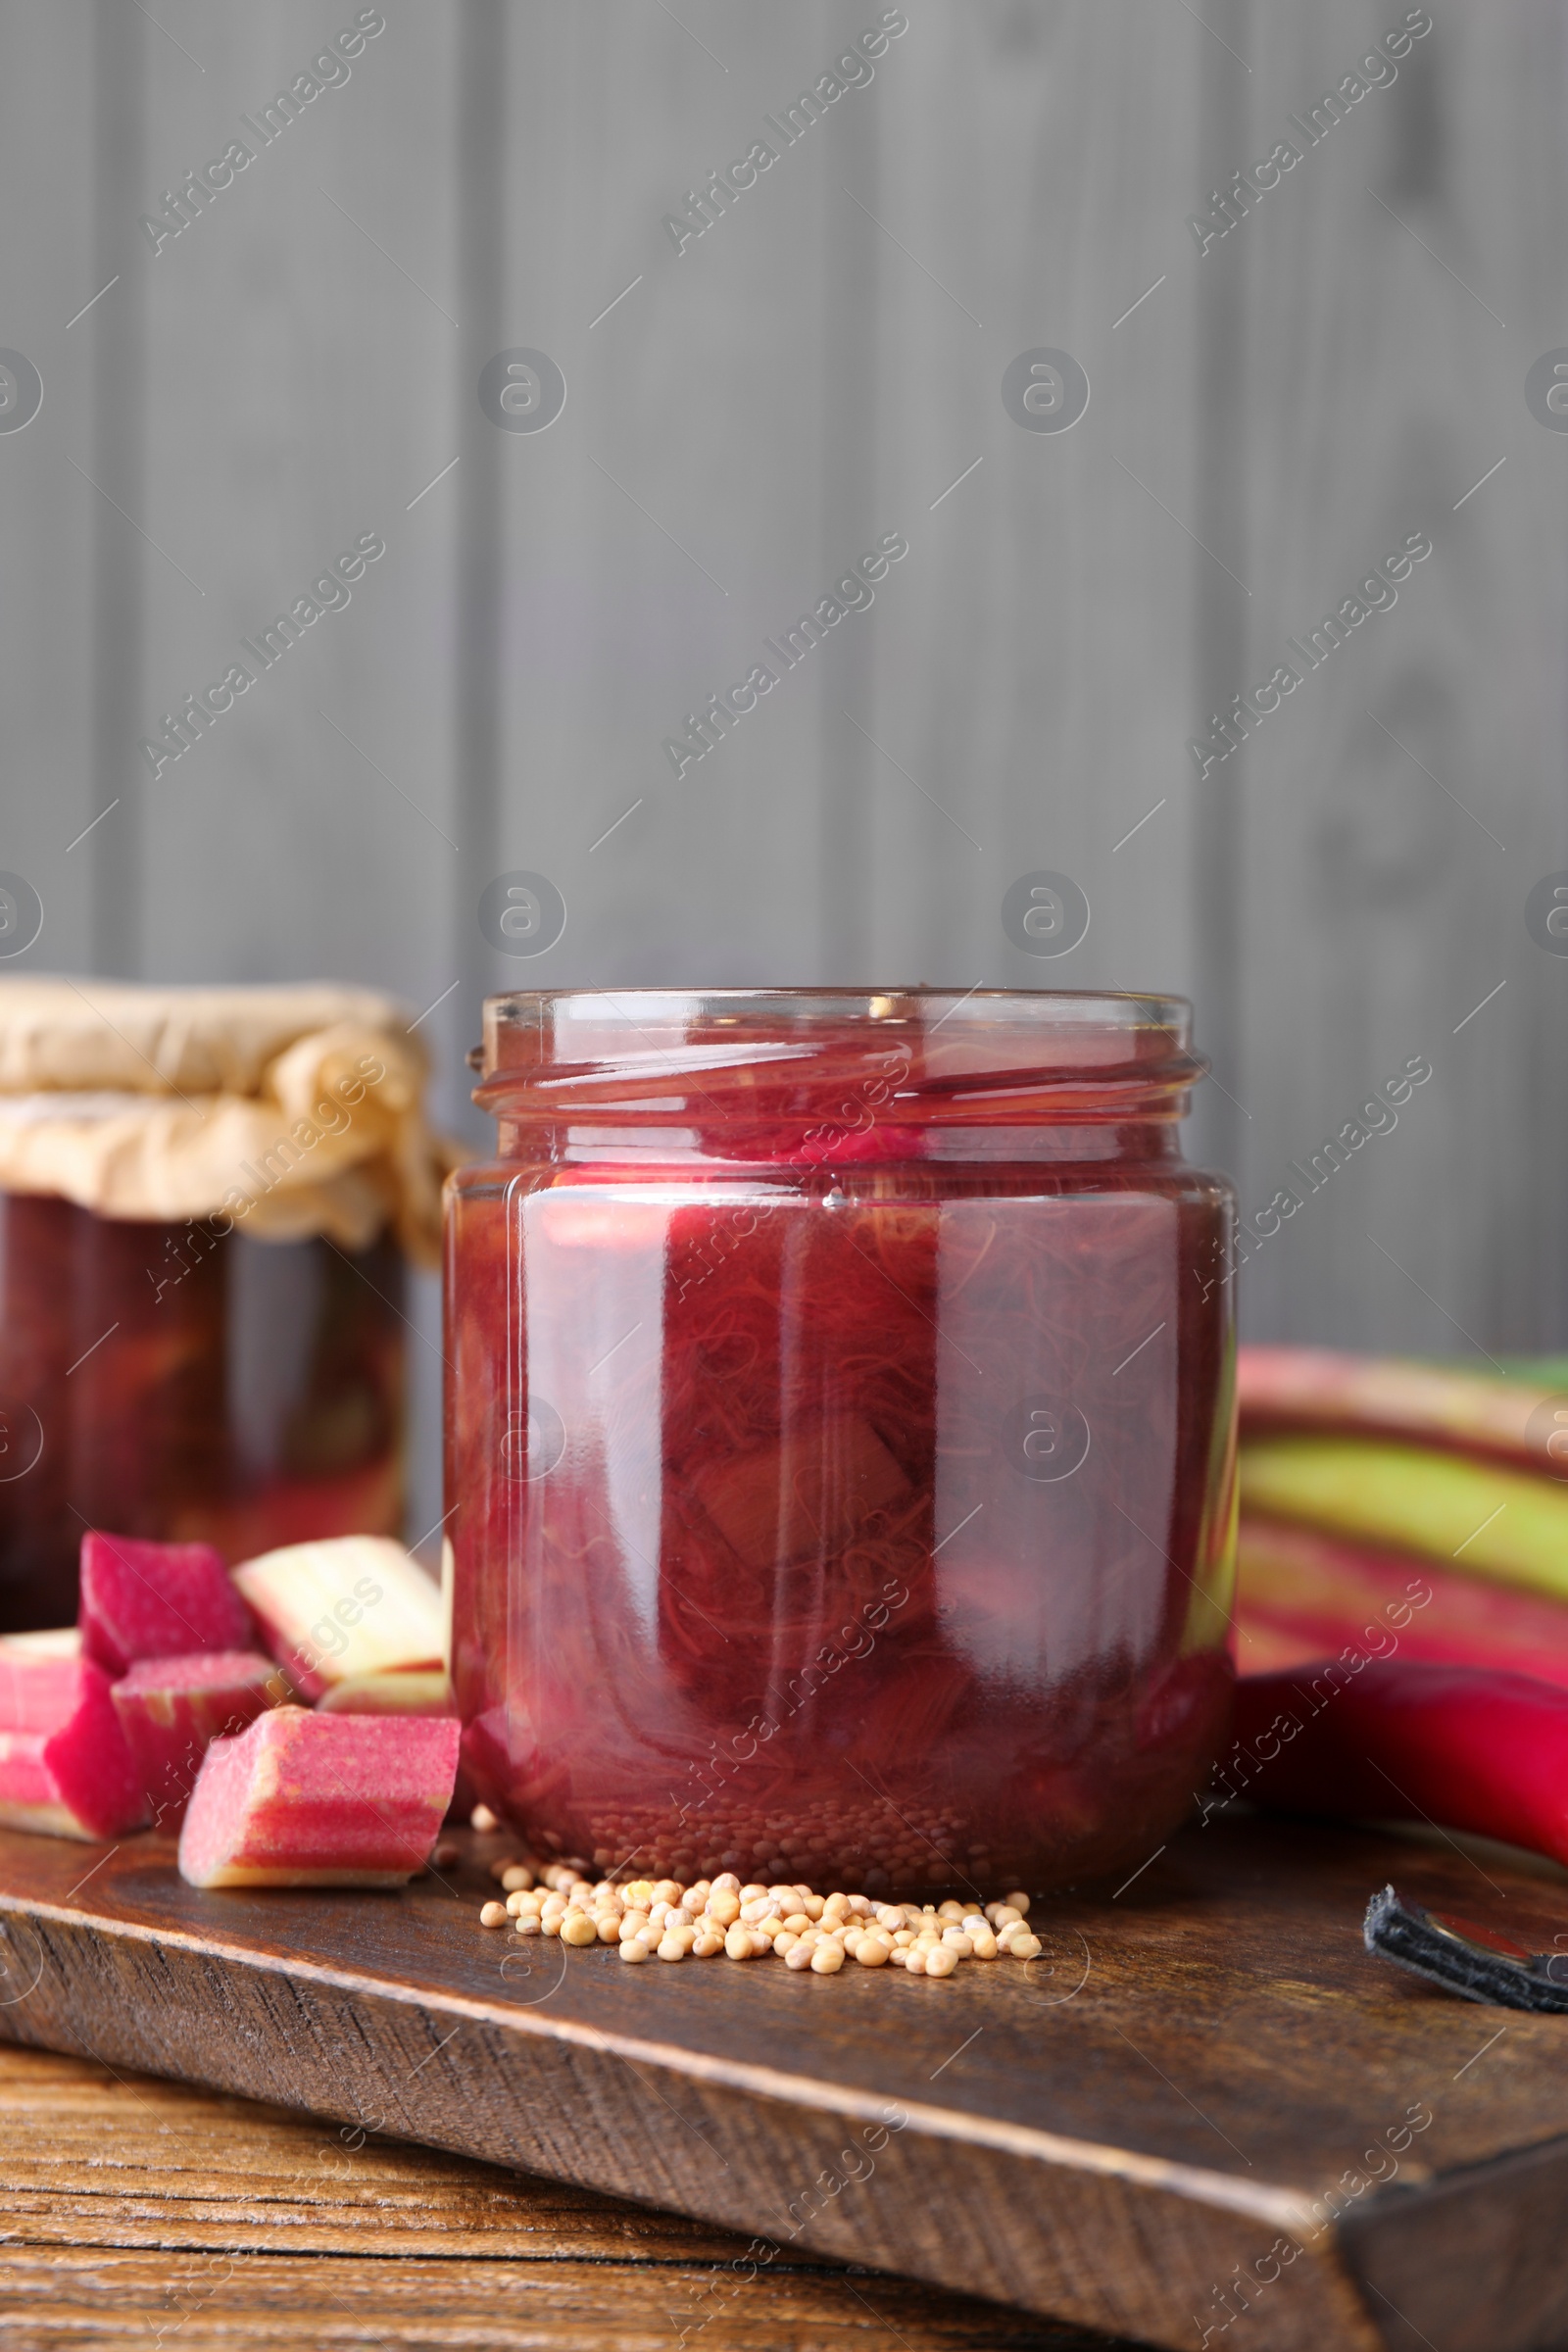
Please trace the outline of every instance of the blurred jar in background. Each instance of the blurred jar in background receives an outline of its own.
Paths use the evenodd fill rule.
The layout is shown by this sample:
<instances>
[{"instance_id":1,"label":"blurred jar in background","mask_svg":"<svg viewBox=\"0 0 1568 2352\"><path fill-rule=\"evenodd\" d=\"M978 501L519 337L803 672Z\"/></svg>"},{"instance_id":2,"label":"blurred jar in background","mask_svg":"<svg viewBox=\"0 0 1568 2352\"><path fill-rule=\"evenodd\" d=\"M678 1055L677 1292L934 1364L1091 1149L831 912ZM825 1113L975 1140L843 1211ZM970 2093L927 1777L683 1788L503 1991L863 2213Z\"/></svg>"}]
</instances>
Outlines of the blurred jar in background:
<instances>
[{"instance_id":1,"label":"blurred jar in background","mask_svg":"<svg viewBox=\"0 0 1568 2352\"><path fill-rule=\"evenodd\" d=\"M404 1508L405 1262L436 1262L443 1155L423 1125L424 1054L390 999L344 987L178 989L32 978L0 981L0 1631L70 1622L75 1611L77 1543L87 1524L159 1540L209 1540L232 1559L303 1538L352 1532L401 1534Z\"/></svg>"}]
</instances>

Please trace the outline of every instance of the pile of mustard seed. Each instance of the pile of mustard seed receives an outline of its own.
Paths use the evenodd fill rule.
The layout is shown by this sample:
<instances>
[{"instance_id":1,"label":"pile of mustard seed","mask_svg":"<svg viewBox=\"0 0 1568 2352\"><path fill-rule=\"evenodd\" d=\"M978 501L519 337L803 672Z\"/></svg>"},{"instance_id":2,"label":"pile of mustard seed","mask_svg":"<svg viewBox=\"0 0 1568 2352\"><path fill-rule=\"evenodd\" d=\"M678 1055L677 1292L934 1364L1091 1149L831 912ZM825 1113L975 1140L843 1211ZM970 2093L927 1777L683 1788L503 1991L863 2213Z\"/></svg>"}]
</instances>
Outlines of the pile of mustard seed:
<instances>
[{"instance_id":1,"label":"pile of mustard seed","mask_svg":"<svg viewBox=\"0 0 1568 2352\"><path fill-rule=\"evenodd\" d=\"M732 1871L686 1885L672 1879L593 1883L572 1863L536 1866L514 1860L491 1866L507 1897L483 1904L480 1925L522 1935L556 1936L568 1945L613 1944L625 1963L726 1957L741 1962L775 1955L792 1971L833 1975L851 1958L863 1967L893 1966L912 1975L946 1978L968 1960L1033 1959L1043 1947L1026 1924L1031 1898L1021 1891L982 1906L948 1900L937 1906L876 1901L862 1894L819 1893L804 1884L743 1884Z\"/></svg>"}]
</instances>

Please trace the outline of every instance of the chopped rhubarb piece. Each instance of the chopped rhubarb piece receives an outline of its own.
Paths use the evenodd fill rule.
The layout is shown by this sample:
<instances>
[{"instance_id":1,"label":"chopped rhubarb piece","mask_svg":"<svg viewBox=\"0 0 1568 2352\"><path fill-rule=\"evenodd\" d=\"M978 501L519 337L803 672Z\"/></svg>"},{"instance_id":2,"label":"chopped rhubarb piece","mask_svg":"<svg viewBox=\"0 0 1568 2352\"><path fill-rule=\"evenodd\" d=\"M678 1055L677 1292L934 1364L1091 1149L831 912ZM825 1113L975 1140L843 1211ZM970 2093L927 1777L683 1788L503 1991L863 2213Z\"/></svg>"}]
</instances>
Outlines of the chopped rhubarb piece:
<instances>
[{"instance_id":1,"label":"chopped rhubarb piece","mask_svg":"<svg viewBox=\"0 0 1568 2352\"><path fill-rule=\"evenodd\" d=\"M905 1499L909 1482L874 1429L858 1416L837 1413L806 1426L789 1441L709 1464L691 1482L710 1520L749 1568L833 1552L852 1540L868 1517Z\"/></svg>"},{"instance_id":2,"label":"chopped rhubarb piece","mask_svg":"<svg viewBox=\"0 0 1568 2352\"><path fill-rule=\"evenodd\" d=\"M331 1687L317 1702L319 1712L369 1715L446 1716L457 1713L450 1681L444 1670L409 1670L355 1676Z\"/></svg>"},{"instance_id":3,"label":"chopped rhubarb piece","mask_svg":"<svg viewBox=\"0 0 1568 2352\"><path fill-rule=\"evenodd\" d=\"M176 1821L183 1812L207 1749L215 1739L240 1733L260 1714L293 1695L281 1667L255 1651L206 1651L137 1662L112 1689L113 1704L132 1753L154 1825Z\"/></svg>"},{"instance_id":4,"label":"chopped rhubarb piece","mask_svg":"<svg viewBox=\"0 0 1568 2352\"><path fill-rule=\"evenodd\" d=\"M0 1655L0 1823L13 1828L89 1839L114 1837L143 1824L147 1817L140 1777L112 1701L110 1677L91 1660L54 1657L24 1659L9 1651Z\"/></svg>"},{"instance_id":5,"label":"chopped rhubarb piece","mask_svg":"<svg viewBox=\"0 0 1568 2352\"><path fill-rule=\"evenodd\" d=\"M450 1801L457 1770L460 1731L457 1718L398 1719L320 1713L286 1705L262 1715L238 1738L219 1740L208 1749L185 1817L179 1843L179 1870L188 1883L200 1886L398 1886L424 1866Z\"/></svg>"},{"instance_id":6,"label":"chopped rhubarb piece","mask_svg":"<svg viewBox=\"0 0 1568 2352\"><path fill-rule=\"evenodd\" d=\"M82 1653L82 1640L79 1626L36 1630L0 1636L0 1656L13 1657L23 1663L47 1658L78 1658Z\"/></svg>"},{"instance_id":7,"label":"chopped rhubarb piece","mask_svg":"<svg viewBox=\"0 0 1568 2352\"><path fill-rule=\"evenodd\" d=\"M444 1630L440 1590L399 1543L389 1538L355 1536L283 1546L242 1564L234 1571L234 1582L260 1620L271 1653L284 1664L301 1695L314 1700L334 1685L368 1674L442 1665Z\"/></svg>"},{"instance_id":8,"label":"chopped rhubarb piece","mask_svg":"<svg viewBox=\"0 0 1568 2352\"><path fill-rule=\"evenodd\" d=\"M316 1702L318 1712L368 1715L456 1716L458 1712L450 1679L444 1671L405 1671L353 1677L328 1689ZM447 1819L466 1824L478 1794L460 1766Z\"/></svg>"},{"instance_id":9,"label":"chopped rhubarb piece","mask_svg":"<svg viewBox=\"0 0 1568 2352\"><path fill-rule=\"evenodd\" d=\"M236 1650L251 1646L255 1635L247 1610L217 1550L204 1543L167 1544L89 1531L81 1539L79 1620L85 1654L117 1676L137 1660L204 1650Z\"/></svg>"}]
</instances>

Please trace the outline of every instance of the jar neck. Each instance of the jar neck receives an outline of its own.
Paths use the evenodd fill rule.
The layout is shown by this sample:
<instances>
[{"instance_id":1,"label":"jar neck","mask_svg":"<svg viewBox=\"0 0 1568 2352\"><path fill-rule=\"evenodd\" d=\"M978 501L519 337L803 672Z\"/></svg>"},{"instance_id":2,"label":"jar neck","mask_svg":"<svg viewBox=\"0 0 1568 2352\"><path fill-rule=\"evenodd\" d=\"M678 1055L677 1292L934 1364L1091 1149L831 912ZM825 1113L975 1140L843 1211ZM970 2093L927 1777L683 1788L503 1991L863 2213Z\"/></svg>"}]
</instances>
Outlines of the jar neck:
<instances>
[{"instance_id":1,"label":"jar neck","mask_svg":"<svg viewBox=\"0 0 1568 2352\"><path fill-rule=\"evenodd\" d=\"M902 1165L1010 1164L1069 1165L1176 1163L1181 1156L1175 1119L1170 1116L1074 1123L949 1128L883 1125L853 1131L821 1125L783 1131L775 1124L748 1132L731 1123L718 1127L604 1124L502 1115L498 1122L498 1155L503 1161L576 1167L676 1168L712 1174L781 1175Z\"/></svg>"}]
</instances>

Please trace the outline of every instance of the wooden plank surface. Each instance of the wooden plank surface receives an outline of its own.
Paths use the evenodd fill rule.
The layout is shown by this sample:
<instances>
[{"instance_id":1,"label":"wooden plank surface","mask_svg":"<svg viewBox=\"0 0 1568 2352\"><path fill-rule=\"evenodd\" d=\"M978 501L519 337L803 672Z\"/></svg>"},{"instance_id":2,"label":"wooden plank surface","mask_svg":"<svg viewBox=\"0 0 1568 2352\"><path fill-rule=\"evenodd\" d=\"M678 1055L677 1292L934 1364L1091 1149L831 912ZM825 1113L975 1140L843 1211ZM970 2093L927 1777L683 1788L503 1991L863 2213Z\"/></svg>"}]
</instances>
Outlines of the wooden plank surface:
<instances>
[{"instance_id":1,"label":"wooden plank surface","mask_svg":"<svg viewBox=\"0 0 1568 2352\"><path fill-rule=\"evenodd\" d=\"M64 177L42 235L19 239L8 256L4 328L0 344L28 358L42 379L42 405L28 424L0 433L0 532L23 560L32 590L17 597L0 639L0 701L6 712L5 816L0 869L21 873L44 901L44 932L24 962L45 969L92 969L96 937L91 842L69 848L114 793L96 794L94 744L99 684L108 651L95 639L95 584L116 561L104 534L125 526L94 486L109 431L106 411L80 348L98 313L67 325L113 271L93 274L101 257L93 201L95 174L103 162L92 101L99 57L94 11L74 0L47 18L8 0L0 8L0 33L9 69L0 79L0 162L9 209L21 203L28 172L60 170Z\"/></svg>"},{"instance_id":2,"label":"wooden plank surface","mask_svg":"<svg viewBox=\"0 0 1568 2352\"><path fill-rule=\"evenodd\" d=\"M942 1983L855 1970L828 1981L725 1962L627 1971L609 1947L578 1953L479 1931L472 1906L487 1881L472 1859L397 1896L198 1893L180 1884L156 1838L103 1852L0 1836L7 1982L0 2035L298 2106L356 2132L385 2132L760 2233L780 2247L871 2265L1160 2344L1189 2344L1197 2312L1219 2321L1238 2280L1250 2281L1259 2350L1430 2342L1441 2352L1503 2352L1547 2342L1568 2317L1568 2044L1561 2020L1493 2015L1441 1995L1363 1955L1358 1927L1368 1892L1391 1877L1420 1900L1497 1913L1545 1948L1568 1921L1564 1889L1510 1866L1388 1838L1235 1820L1183 1834L1117 1895L1057 1897L1046 1910L1041 1961L966 1970Z\"/></svg>"},{"instance_id":3,"label":"wooden plank surface","mask_svg":"<svg viewBox=\"0 0 1568 2352\"><path fill-rule=\"evenodd\" d=\"M1442 1061L1420 1104L1248 1267L1246 1316L1258 1335L1515 1348L1555 1341L1568 1263L1551 1175L1568 1142L1568 1094L1552 1048L1567 968L1525 934L1524 892L1564 859L1562 441L1525 411L1524 371L1562 335L1563 27L1533 0L1452 13L1206 256L1184 219L1354 64L1378 29L1346 0L1030 6L1027 0L937 0L705 236L676 255L662 217L826 68L859 21L812 0L757 10L387 3L385 31L201 216L154 255L138 218L308 66L330 27L314 9L0 2L9 57L0 175L16 222L5 334L44 374L41 415L0 445L0 508L24 581L0 654L13 766L4 865L30 875L48 914L27 965L227 979L318 972L391 983L431 1013L443 1115L461 1119L479 993L508 980L955 978L1196 987L1199 1030L1222 1057L1198 1149L1240 1163L1250 1211L1398 1058L1437 1047ZM1396 610L1375 619L1202 786L1183 742L1421 516L1440 544ZM731 738L677 784L659 746L692 703L737 675L868 537L899 526L911 554ZM136 740L364 528L387 533L387 558L156 785ZM1081 872L1096 917L1080 951L1045 965L1006 942L997 883L1053 862ZM476 891L501 866L551 870L571 908L562 945L535 963L503 960L477 935ZM570 386L562 421L543 436L500 432L477 405L479 368L517 340L553 351ZM1040 342L1076 351L1095 388L1084 422L1062 436L1020 431L999 398L1006 361Z\"/></svg>"},{"instance_id":4,"label":"wooden plank surface","mask_svg":"<svg viewBox=\"0 0 1568 2352\"><path fill-rule=\"evenodd\" d=\"M1553 1347L1561 1337L1567 1262L1553 1181L1568 1136L1561 1040L1567 966L1527 935L1523 904L1535 878L1566 863L1561 647L1568 614L1563 508L1564 436L1542 428L1524 402L1528 367L1564 341L1565 253L1544 224L1560 214L1568 163L1559 134L1568 66L1560 18L1520 0L1484 11L1438 9L1387 87L1368 89L1250 211L1193 267L1240 305L1236 433L1228 472L1243 516L1240 546L1218 545L1249 586L1239 673L1216 682L1203 710L1263 679L1410 532L1426 530L1434 549L1398 592L1313 669L1218 772L1233 777L1243 1000L1236 1167L1248 1218L1293 1182L1303 1206L1250 1256L1242 1290L1244 1334L1434 1353ZM1256 0L1214 24L1246 58L1241 113L1222 128L1194 199L1271 147L1400 20L1338 0L1308 9ZM1288 1173L1353 1118L1371 1090L1418 1054L1434 1072L1398 1118L1315 1192Z\"/></svg>"},{"instance_id":5,"label":"wooden plank surface","mask_svg":"<svg viewBox=\"0 0 1568 2352\"><path fill-rule=\"evenodd\" d=\"M10 2351L177 2338L182 2352L224 2352L237 2341L266 2352L342 2345L570 2346L574 2352L669 2352L685 2328L715 2348L743 2338L764 2352L854 2344L858 2352L955 2352L981 2344L1021 2352L1114 2352L1107 2339L898 2279L784 2253L759 2276L743 2238L590 2192L352 2131L349 2134L287 2110L117 2072L90 2060L0 2047L0 2342Z\"/></svg>"},{"instance_id":6,"label":"wooden plank surface","mask_svg":"<svg viewBox=\"0 0 1568 2352\"><path fill-rule=\"evenodd\" d=\"M1200 977L1193 789L1181 746L1201 604L1192 594L1202 339L1195 304L1173 296L1183 216L1198 170L1209 42L1181 9L1043 9L993 3L922 12L885 67L878 154L849 186L876 214L874 365L864 378L876 417L875 475L880 505L906 528L912 548L870 619L868 703L848 706L876 741L858 739L857 783L875 813L861 930L880 967L955 985L1193 990ZM1001 901L1018 875L1061 869L1088 895L1093 917L1082 943L1057 958L1029 954L1003 930ZM1040 348L1065 350L1089 376L1089 406L1066 431L1026 430L1003 403L1004 374L1013 360ZM958 153L967 161L954 176L931 160ZM825 713L849 734L836 694Z\"/></svg>"},{"instance_id":7,"label":"wooden plank surface","mask_svg":"<svg viewBox=\"0 0 1568 2352\"><path fill-rule=\"evenodd\" d=\"M827 68L859 21L812 0L755 10L386 2L386 30L179 235L154 254L138 218L308 66L331 27L300 0L267 9L0 1L13 73L0 96L0 180L17 222L4 339L40 366L45 405L24 433L0 435L0 508L24 581L0 654L12 771L3 864L41 891L47 927L22 965L229 980L323 972L393 985L428 1013L441 1114L478 1136L462 1064L484 988L544 980L882 978L1190 986L1220 1069L1195 1119L1195 1152L1239 1166L1249 1214L1409 1054L1434 1055L1427 1092L1248 1265L1243 1316L1253 1335L1498 1351L1557 1343L1568 1257L1551 1176L1568 1145L1568 1091L1555 1048L1567 966L1524 931L1528 885L1564 861L1562 439L1525 410L1525 369L1562 335L1563 27L1533 0L1449 14L1229 235L1200 257L1185 217L1357 62L1376 29L1346 0L1030 6L1029 0L928 0L876 63L705 235L677 256L662 218ZM1438 550L1401 595L1201 784L1183 744L1423 516ZM734 735L677 783L659 746L687 709L736 676L875 534L897 527L911 554ZM136 741L364 528L386 533L388 556L180 761L151 779ZM554 874L570 907L563 942L536 962L503 959L479 937L474 902L494 871L530 863ZM1053 864L1079 874L1096 911L1088 938L1058 964L1025 956L997 920L1008 879ZM1064 436L1021 431L1000 400L1002 368L1036 343L1074 350L1094 385L1084 421ZM502 433L478 407L478 369L516 341L552 351L570 387L560 424L540 435ZM433 1387L424 1385L416 1534L439 1518Z\"/></svg>"}]
</instances>

